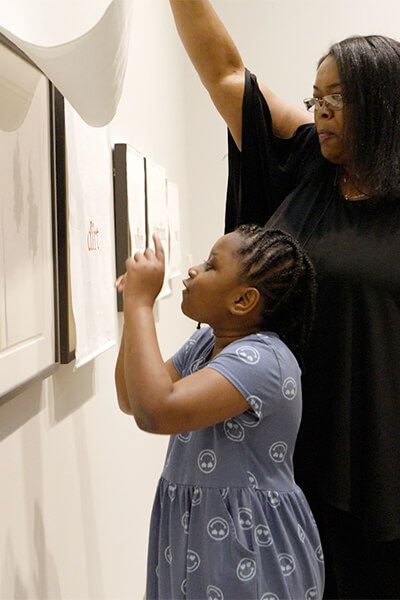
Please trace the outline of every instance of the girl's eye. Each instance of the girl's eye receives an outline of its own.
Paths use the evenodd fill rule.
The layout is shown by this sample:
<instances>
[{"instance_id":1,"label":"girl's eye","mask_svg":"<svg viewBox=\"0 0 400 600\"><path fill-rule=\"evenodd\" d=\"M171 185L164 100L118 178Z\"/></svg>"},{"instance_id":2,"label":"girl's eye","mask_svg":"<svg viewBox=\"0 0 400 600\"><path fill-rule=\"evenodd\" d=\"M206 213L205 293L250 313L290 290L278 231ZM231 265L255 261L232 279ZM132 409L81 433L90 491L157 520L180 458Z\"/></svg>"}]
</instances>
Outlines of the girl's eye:
<instances>
[{"instance_id":1,"label":"girl's eye","mask_svg":"<svg viewBox=\"0 0 400 600\"><path fill-rule=\"evenodd\" d=\"M212 269L212 264L207 260L205 261L204 262L204 270L207 271L211 269Z\"/></svg>"}]
</instances>

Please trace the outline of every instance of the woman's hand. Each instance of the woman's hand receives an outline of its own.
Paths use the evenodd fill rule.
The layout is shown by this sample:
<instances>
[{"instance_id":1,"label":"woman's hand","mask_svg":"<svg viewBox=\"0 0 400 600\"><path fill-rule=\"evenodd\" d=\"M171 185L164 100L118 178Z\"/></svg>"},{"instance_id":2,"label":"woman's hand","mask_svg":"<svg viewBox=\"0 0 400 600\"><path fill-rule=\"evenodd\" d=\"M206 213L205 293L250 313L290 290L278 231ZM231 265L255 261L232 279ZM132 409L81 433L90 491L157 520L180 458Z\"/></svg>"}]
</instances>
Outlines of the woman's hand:
<instances>
[{"instance_id":1,"label":"woman's hand","mask_svg":"<svg viewBox=\"0 0 400 600\"><path fill-rule=\"evenodd\" d=\"M118 278L115 284L118 291L123 293L124 307L152 306L162 287L165 273L165 261L164 252L161 241L157 235L153 233L153 238L155 251L148 248L142 253L136 252L133 258L126 259L126 273Z\"/></svg>"}]
</instances>

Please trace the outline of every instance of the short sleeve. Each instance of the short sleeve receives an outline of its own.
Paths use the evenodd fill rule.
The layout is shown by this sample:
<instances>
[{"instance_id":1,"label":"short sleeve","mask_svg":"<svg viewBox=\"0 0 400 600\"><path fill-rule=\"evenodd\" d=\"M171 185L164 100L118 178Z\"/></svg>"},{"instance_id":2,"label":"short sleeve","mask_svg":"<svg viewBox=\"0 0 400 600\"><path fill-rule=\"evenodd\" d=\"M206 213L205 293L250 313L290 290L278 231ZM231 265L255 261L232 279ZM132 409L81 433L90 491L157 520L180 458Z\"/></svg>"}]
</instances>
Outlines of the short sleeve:
<instances>
[{"instance_id":1,"label":"short sleeve","mask_svg":"<svg viewBox=\"0 0 400 600\"><path fill-rule=\"evenodd\" d=\"M213 334L211 328L205 327L195 331L192 335L173 356L172 360L175 368L181 377L184 377L196 371L206 362L207 354L213 340Z\"/></svg>"},{"instance_id":2,"label":"short sleeve","mask_svg":"<svg viewBox=\"0 0 400 600\"><path fill-rule=\"evenodd\" d=\"M231 231L237 226L244 223L255 223L263 226L297 184L308 162L312 162L314 157L320 156L319 142L314 124L307 124L300 126L292 137L287 139L279 138L273 133L270 110L259 88L256 76L247 70L243 103L242 152L238 148L228 130L229 169L225 221L225 232Z\"/></svg>"},{"instance_id":3,"label":"short sleeve","mask_svg":"<svg viewBox=\"0 0 400 600\"><path fill-rule=\"evenodd\" d=\"M300 387L300 371L296 360L288 348L277 338L259 334L244 338L232 343L219 353L207 366L215 370L221 374L236 387L246 400L259 420L271 415L275 410L282 396L283 384L283 373L290 374L296 386Z\"/></svg>"}]
</instances>

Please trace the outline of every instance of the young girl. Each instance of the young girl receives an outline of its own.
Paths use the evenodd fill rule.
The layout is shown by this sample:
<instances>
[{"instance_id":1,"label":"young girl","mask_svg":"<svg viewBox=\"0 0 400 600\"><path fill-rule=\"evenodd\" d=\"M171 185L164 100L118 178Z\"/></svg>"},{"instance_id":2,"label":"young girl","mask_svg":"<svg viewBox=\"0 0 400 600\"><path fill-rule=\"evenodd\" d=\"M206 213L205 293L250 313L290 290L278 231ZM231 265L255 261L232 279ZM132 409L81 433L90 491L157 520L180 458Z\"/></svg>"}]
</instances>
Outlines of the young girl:
<instances>
[{"instance_id":1,"label":"young girl","mask_svg":"<svg viewBox=\"0 0 400 600\"><path fill-rule=\"evenodd\" d=\"M116 384L120 409L133 416L141 429L154 433L172 434L165 464L158 487L151 520L146 599L247 600L317 599L322 597L324 578L323 556L317 529L305 497L293 479L292 456L301 416L301 373L297 360L306 346L313 319L315 296L314 270L308 258L292 237L280 231L251 226L242 226L217 240L206 263L190 268L184 283L182 310L185 315L208 326L197 330L173 358L164 363L158 345L152 309L164 278L164 257L161 242L154 237L155 252L149 249L126 262L127 272L116 283L124 298L124 331L116 369Z\"/></svg>"}]
</instances>

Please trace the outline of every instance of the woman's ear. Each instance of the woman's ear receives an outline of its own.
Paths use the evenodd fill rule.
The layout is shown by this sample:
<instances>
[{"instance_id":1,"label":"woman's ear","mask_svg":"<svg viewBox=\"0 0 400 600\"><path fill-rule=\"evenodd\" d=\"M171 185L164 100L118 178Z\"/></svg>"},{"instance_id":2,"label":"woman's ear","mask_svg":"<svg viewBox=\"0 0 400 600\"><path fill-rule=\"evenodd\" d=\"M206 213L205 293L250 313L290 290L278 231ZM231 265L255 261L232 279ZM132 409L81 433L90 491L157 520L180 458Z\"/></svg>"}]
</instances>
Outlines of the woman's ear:
<instances>
[{"instance_id":1,"label":"woman's ear","mask_svg":"<svg viewBox=\"0 0 400 600\"><path fill-rule=\"evenodd\" d=\"M258 289L254 287L247 287L239 291L236 296L231 305L231 311L233 315L239 316L243 316L247 314L256 308L259 304L261 298L260 293Z\"/></svg>"}]
</instances>

